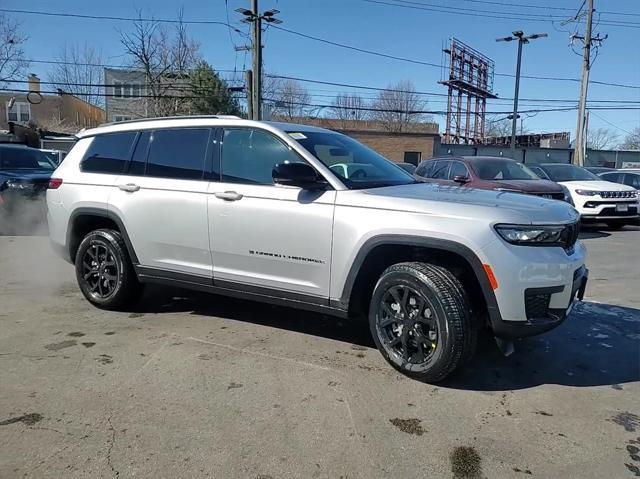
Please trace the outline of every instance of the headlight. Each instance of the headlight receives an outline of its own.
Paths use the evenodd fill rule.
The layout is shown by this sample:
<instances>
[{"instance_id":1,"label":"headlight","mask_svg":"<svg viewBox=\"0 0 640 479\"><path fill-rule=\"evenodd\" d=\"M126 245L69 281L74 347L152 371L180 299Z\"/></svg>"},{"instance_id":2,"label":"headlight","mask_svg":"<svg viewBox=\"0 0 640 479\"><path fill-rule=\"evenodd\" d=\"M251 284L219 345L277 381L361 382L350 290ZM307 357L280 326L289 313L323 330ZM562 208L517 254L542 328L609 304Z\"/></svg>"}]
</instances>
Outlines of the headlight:
<instances>
[{"instance_id":1,"label":"headlight","mask_svg":"<svg viewBox=\"0 0 640 479\"><path fill-rule=\"evenodd\" d=\"M523 245L545 245L547 246L560 243L565 226L554 226L542 225L538 226L532 225L523 226L517 225L496 225L495 228L500 236L509 243Z\"/></svg>"},{"instance_id":2,"label":"headlight","mask_svg":"<svg viewBox=\"0 0 640 479\"><path fill-rule=\"evenodd\" d=\"M561 184L559 185L563 191L564 195L564 201L572 205L573 206L575 206L574 202L573 202L571 194L569 189L565 186Z\"/></svg>"},{"instance_id":3,"label":"headlight","mask_svg":"<svg viewBox=\"0 0 640 479\"><path fill-rule=\"evenodd\" d=\"M576 189L575 192L580 195L587 196L594 196L599 194L599 192L598 191L588 190Z\"/></svg>"}]
</instances>

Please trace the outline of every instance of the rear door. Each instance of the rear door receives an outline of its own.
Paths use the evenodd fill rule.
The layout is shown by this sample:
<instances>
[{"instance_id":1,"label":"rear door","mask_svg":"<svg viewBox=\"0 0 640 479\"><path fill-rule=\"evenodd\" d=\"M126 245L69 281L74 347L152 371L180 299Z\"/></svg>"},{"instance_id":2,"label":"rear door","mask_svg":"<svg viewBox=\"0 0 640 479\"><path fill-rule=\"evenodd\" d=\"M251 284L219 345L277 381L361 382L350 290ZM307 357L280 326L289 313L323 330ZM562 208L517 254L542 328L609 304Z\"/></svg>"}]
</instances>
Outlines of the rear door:
<instances>
[{"instance_id":1,"label":"rear door","mask_svg":"<svg viewBox=\"0 0 640 479\"><path fill-rule=\"evenodd\" d=\"M335 191L331 189L314 191L288 186L275 185L271 177L273 166L278 163L306 161L279 137L265 130L250 128L227 128L220 131L221 147L217 172L221 172L220 181L210 183L209 216L211 247L213 254L214 281L216 286L238 288L261 293L268 289L275 290L273 294L280 296L288 292L315 297L319 301L327 301L329 293L330 265Z\"/></svg>"},{"instance_id":2,"label":"rear door","mask_svg":"<svg viewBox=\"0 0 640 479\"><path fill-rule=\"evenodd\" d=\"M207 171L212 149L212 130L208 128L174 128L142 131L137 138L135 150L127 172L119 177L109 199L109 208L122 219L137 255L140 265L148 269L147 274L162 271L194 276L186 279L211 284L212 266L207 219L207 200L208 178Z\"/></svg>"}]
</instances>

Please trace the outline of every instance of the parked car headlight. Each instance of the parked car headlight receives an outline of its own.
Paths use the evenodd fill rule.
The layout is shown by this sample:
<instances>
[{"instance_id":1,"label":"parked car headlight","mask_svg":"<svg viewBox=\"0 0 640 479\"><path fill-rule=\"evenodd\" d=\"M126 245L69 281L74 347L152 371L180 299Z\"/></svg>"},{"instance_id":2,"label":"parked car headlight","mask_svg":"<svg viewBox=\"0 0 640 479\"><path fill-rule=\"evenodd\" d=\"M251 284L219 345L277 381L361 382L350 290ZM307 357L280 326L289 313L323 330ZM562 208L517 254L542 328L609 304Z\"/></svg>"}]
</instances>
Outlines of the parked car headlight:
<instances>
[{"instance_id":1,"label":"parked car headlight","mask_svg":"<svg viewBox=\"0 0 640 479\"><path fill-rule=\"evenodd\" d=\"M599 192L597 191L590 190L576 189L575 192L580 195L585 196L594 196L599 194Z\"/></svg>"},{"instance_id":2,"label":"parked car headlight","mask_svg":"<svg viewBox=\"0 0 640 479\"><path fill-rule=\"evenodd\" d=\"M557 226L542 225L538 226L532 225L496 225L495 228L498 233L503 239L512 244L529 245L547 245L561 242L562 233L565 227L561 225Z\"/></svg>"},{"instance_id":3,"label":"parked car headlight","mask_svg":"<svg viewBox=\"0 0 640 479\"><path fill-rule=\"evenodd\" d=\"M573 206L575 206L574 202L573 202L570 190L565 186L560 184L559 186L560 186L564 194L564 201L572 205Z\"/></svg>"}]
</instances>

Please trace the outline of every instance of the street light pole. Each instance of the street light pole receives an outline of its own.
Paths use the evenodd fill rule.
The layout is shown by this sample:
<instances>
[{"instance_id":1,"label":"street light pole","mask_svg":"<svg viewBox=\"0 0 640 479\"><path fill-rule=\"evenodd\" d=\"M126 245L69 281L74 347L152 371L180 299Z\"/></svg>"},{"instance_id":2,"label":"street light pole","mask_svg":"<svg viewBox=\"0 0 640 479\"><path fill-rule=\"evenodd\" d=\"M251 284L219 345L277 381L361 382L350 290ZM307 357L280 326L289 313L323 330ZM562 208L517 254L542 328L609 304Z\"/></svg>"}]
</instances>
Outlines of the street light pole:
<instances>
[{"instance_id":1,"label":"street light pole","mask_svg":"<svg viewBox=\"0 0 640 479\"><path fill-rule=\"evenodd\" d=\"M260 14L258 7L258 0L252 0L252 10L240 8L235 10L246 17L241 22L252 24L252 42L253 70L251 90L252 92L250 114L251 119L256 120L261 120L262 116L262 92L261 88L262 72L262 42L261 38L262 30L262 21L269 23L278 24L283 22L274 16L280 11L275 9L268 10Z\"/></svg>"},{"instance_id":2,"label":"street light pole","mask_svg":"<svg viewBox=\"0 0 640 479\"><path fill-rule=\"evenodd\" d=\"M529 43L530 40L534 39L547 37L547 33L535 34L525 36L523 31L514 31L512 36L499 38L495 41L500 42L504 41L507 42L518 40L517 62L516 69L515 87L514 98L514 103L512 119L512 128L510 148L511 152L511 157L515 160L516 150L516 140L518 112L518 103L521 69L522 49L523 45Z\"/></svg>"}]
</instances>

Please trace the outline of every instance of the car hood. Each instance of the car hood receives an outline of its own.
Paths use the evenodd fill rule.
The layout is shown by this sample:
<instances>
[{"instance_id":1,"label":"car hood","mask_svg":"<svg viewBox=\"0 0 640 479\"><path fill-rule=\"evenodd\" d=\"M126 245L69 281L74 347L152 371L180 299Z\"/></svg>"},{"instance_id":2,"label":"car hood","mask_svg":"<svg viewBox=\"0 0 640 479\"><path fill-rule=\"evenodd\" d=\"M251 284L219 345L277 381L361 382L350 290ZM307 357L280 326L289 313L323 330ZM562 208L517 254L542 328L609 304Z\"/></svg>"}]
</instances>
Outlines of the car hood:
<instances>
[{"instance_id":1,"label":"car hood","mask_svg":"<svg viewBox=\"0 0 640 479\"><path fill-rule=\"evenodd\" d=\"M530 193L562 193L562 188L557 183L547 180L540 179L542 180L490 180L493 185L494 183L494 188L499 188L508 189Z\"/></svg>"},{"instance_id":2,"label":"car hood","mask_svg":"<svg viewBox=\"0 0 640 479\"><path fill-rule=\"evenodd\" d=\"M628 185L621 184L602 180L603 181L572 181L562 182L560 183L573 190L577 189L581 189L599 191L627 191L634 190L634 188Z\"/></svg>"},{"instance_id":3,"label":"car hood","mask_svg":"<svg viewBox=\"0 0 640 479\"><path fill-rule=\"evenodd\" d=\"M11 179L15 179L30 182L35 182L48 181L54 171L43 169L16 169L14 170L0 170L0 181Z\"/></svg>"},{"instance_id":4,"label":"car hood","mask_svg":"<svg viewBox=\"0 0 640 479\"><path fill-rule=\"evenodd\" d=\"M491 223L508 222L523 224L564 223L577 221L579 216L576 210L567 203L524 194L481 189L465 186L451 186L432 183L413 184L340 192L336 201L337 205L421 213L435 215L475 218L486 217Z\"/></svg>"}]
</instances>

